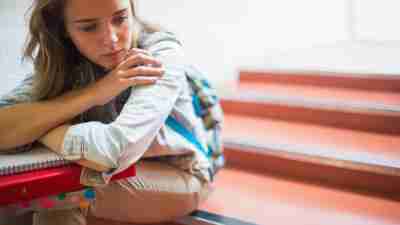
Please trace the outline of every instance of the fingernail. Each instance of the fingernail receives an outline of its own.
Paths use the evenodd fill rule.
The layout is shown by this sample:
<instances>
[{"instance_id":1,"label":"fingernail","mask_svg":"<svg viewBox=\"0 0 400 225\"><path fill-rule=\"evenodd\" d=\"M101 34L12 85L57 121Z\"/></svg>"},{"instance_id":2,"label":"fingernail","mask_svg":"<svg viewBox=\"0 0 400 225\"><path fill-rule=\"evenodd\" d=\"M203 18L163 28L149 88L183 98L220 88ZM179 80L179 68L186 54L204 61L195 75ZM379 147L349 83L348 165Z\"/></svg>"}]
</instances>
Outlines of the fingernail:
<instances>
[{"instance_id":1,"label":"fingernail","mask_svg":"<svg viewBox=\"0 0 400 225\"><path fill-rule=\"evenodd\" d=\"M155 61L153 65L153 66L158 67L162 66L161 62L157 61Z\"/></svg>"}]
</instances>

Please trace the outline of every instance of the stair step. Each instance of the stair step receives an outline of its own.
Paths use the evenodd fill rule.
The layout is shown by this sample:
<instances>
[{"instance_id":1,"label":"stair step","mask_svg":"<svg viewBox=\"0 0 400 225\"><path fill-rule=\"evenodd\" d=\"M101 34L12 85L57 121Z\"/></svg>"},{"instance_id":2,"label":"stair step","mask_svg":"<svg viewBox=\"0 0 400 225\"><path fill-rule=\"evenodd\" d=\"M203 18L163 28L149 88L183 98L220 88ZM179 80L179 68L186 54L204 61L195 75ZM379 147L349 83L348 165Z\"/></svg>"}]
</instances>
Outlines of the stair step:
<instances>
[{"instance_id":1,"label":"stair step","mask_svg":"<svg viewBox=\"0 0 400 225\"><path fill-rule=\"evenodd\" d=\"M387 225L391 225L398 224L400 220L400 202L368 195L318 185L284 178L254 173L247 171L226 168L217 174L215 182L215 189L210 198L200 209L229 217L235 218L252 223L263 225L266 224L295 225L318 225L322 224L331 225L337 224L346 225L370 225L374 224Z\"/></svg>"},{"instance_id":2,"label":"stair step","mask_svg":"<svg viewBox=\"0 0 400 225\"><path fill-rule=\"evenodd\" d=\"M261 170L294 174L299 173L303 177L321 179L342 185L385 193L399 193L400 185L400 137L381 134L308 124L281 121L265 118L264 119L240 115L226 114L223 133L228 163L243 166L251 167ZM323 170L328 174L319 174L319 170ZM343 174L339 178L337 174ZM275 167L271 167L272 163Z\"/></svg>"},{"instance_id":3,"label":"stair step","mask_svg":"<svg viewBox=\"0 0 400 225\"><path fill-rule=\"evenodd\" d=\"M400 76L396 75L378 74L360 74L338 73L319 71L281 71L243 70L240 72L239 83L275 83L292 84L305 85L329 87L372 90L392 92L396 92L400 91Z\"/></svg>"},{"instance_id":4,"label":"stair step","mask_svg":"<svg viewBox=\"0 0 400 225\"><path fill-rule=\"evenodd\" d=\"M266 84L246 83L241 85L237 92L234 96L226 96L222 98L222 105L225 112L260 117L266 117L284 120L289 120L354 129L396 134L400 133L400 126L393 126L393 124L400 124L400 93L387 93L372 91L343 89L345 88L317 87L296 85L278 84Z\"/></svg>"},{"instance_id":5,"label":"stair step","mask_svg":"<svg viewBox=\"0 0 400 225\"><path fill-rule=\"evenodd\" d=\"M327 104L336 105L344 105L374 110L382 110L400 112L400 89L398 93L392 92L388 92L365 90L330 87L322 87L302 85L286 84L278 84L274 83L270 84L256 83L243 83L239 85L238 95L243 92L252 95L275 95L300 100L304 99L317 102L317 103L324 102Z\"/></svg>"}]
</instances>

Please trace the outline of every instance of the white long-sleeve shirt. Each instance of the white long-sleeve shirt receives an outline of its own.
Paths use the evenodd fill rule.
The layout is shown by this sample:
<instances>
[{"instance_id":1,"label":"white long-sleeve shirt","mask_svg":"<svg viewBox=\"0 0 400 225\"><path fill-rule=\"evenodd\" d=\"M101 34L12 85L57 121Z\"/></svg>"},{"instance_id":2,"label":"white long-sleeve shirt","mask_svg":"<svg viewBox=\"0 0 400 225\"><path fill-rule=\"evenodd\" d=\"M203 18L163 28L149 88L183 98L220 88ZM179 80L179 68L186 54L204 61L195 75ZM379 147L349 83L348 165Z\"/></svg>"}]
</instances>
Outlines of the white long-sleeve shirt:
<instances>
[{"instance_id":1,"label":"white long-sleeve shirt","mask_svg":"<svg viewBox=\"0 0 400 225\"><path fill-rule=\"evenodd\" d=\"M206 156L191 143L187 141L180 135L164 124L170 114L197 137L201 144L205 145L205 133L201 119L196 116L192 104L191 91L185 75L185 62L181 45L173 34L166 32L157 32L155 33L142 33L139 43L139 47L145 49L162 62L165 68L164 76L153 85L134 87L121 112L112 123L106 124L96 121L81 123L72 126L68 129L63 142L62 153L65 158L71 160L77 160L83 158L105 165L114 170L102 174L103 182L107 181L110 176L125 169L142 158L166 155L182 155L182 157L167 157L166 162L174 164L206 180L210 179L208 172L210 166ZM19 86L6 95L0 98L0 107L25 102L34 101L32 94L32 76L28 76Z\"/></svg>"}]
</instances>

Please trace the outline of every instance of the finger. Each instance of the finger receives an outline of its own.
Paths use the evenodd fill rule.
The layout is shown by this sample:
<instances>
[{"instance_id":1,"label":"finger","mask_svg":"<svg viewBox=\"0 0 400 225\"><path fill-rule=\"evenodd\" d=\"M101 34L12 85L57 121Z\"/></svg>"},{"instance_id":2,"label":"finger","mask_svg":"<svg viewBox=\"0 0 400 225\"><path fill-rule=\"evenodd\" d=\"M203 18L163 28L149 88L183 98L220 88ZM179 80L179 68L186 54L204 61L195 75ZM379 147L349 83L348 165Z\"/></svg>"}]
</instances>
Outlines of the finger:
<instances>
[{"instance_id":1,"label":"finger","mask_svg":"<svg viewBox=\"0 0 400 225\"><path fill-rule=\"evenodd\" d=\"M153 55L148 51L143 49L135 48L133 48L128 50L126 56L125 54L125 59L126 59L134 55L141 54L151 56Z\"/></svg>"},{"instance_id":2,"label":"finger","mask_svg":"<svg viewBox=\"0 0 400 225\"><path fill-rule=\"evenodd\" d=\"M140 53L145 55L152 56L152 54L148 51L143 49L137 48L131 48L133 49L129 49L128 54L131 55L138 54Z\"/></svg>"},{"instance_id":3,"label":"finger","mask_svg":"<svg viewBox=\"0 0 400 225\"><path fill-rule=\"evenodd\" d=\"M118 68L122 66L126 63L125 60L133 56L137 54L141 54L151 56L151 53L150 52L143 49L135 48L131 48L133 49L129 49L125 55L124 60L125 61L123 61L116 67Z\"/></svg>"},{"instance_id":4,"label":"finger","mask_svg":"<svg viewBox=\"0 0 400 225\"><path fill-rule=\"evenodd\" d=\"M127 84L129 86L147 85L153 84L156 83L159 78L151 77L135 77L131 78L121 78L120 81Z\"/></svg>"},{"instance_id":5,"label":"finger","mask_svg":"<svg viewBox=\"0 0 400 225\"><path fill-rule=\"evenodd\" d=\"M118 75L120 76L118 77L125 78L139 76L151 76L160 77L165 73L164 68L153 67L147 66L137 66L124 71Z\"/></svg>"},{"instance_id":6,"label":"finger","mask_svg":"<svg viewBox=\"0 0 400 225\"><path fill-rule=\"evenodd\" d=\"M141 53L138 54L134 55L133 55L125 59L124 63L119 66L120 69L125 70L135 66L146 65L150 65L156 67L161 67L161 62L155 58L151 56L145 55Z\"/></svg>"}]
</instances>

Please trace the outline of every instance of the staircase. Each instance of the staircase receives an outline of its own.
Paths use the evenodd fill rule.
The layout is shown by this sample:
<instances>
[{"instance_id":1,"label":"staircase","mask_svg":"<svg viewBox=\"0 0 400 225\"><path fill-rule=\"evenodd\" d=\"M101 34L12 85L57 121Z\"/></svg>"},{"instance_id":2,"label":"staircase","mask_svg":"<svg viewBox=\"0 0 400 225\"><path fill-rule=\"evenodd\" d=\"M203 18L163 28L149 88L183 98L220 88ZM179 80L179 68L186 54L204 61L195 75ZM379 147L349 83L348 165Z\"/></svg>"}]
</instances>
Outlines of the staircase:
<instances>
[{"instance_id":1,"label":"staircase","mask_svg":"<svg viewBox=\"0 0 400 225\"><path fill-rule=\"evenodd\" d=\"M400 77L385 75L348 74L340 73L280 71L241 71L238 87L234 95L224 97L222 102L225 114L224 140L228 167L219 174L216 181L217 190L201 209L210 212L255 224L353 224L400 224Z\"/></svg>"}]
</instances>

